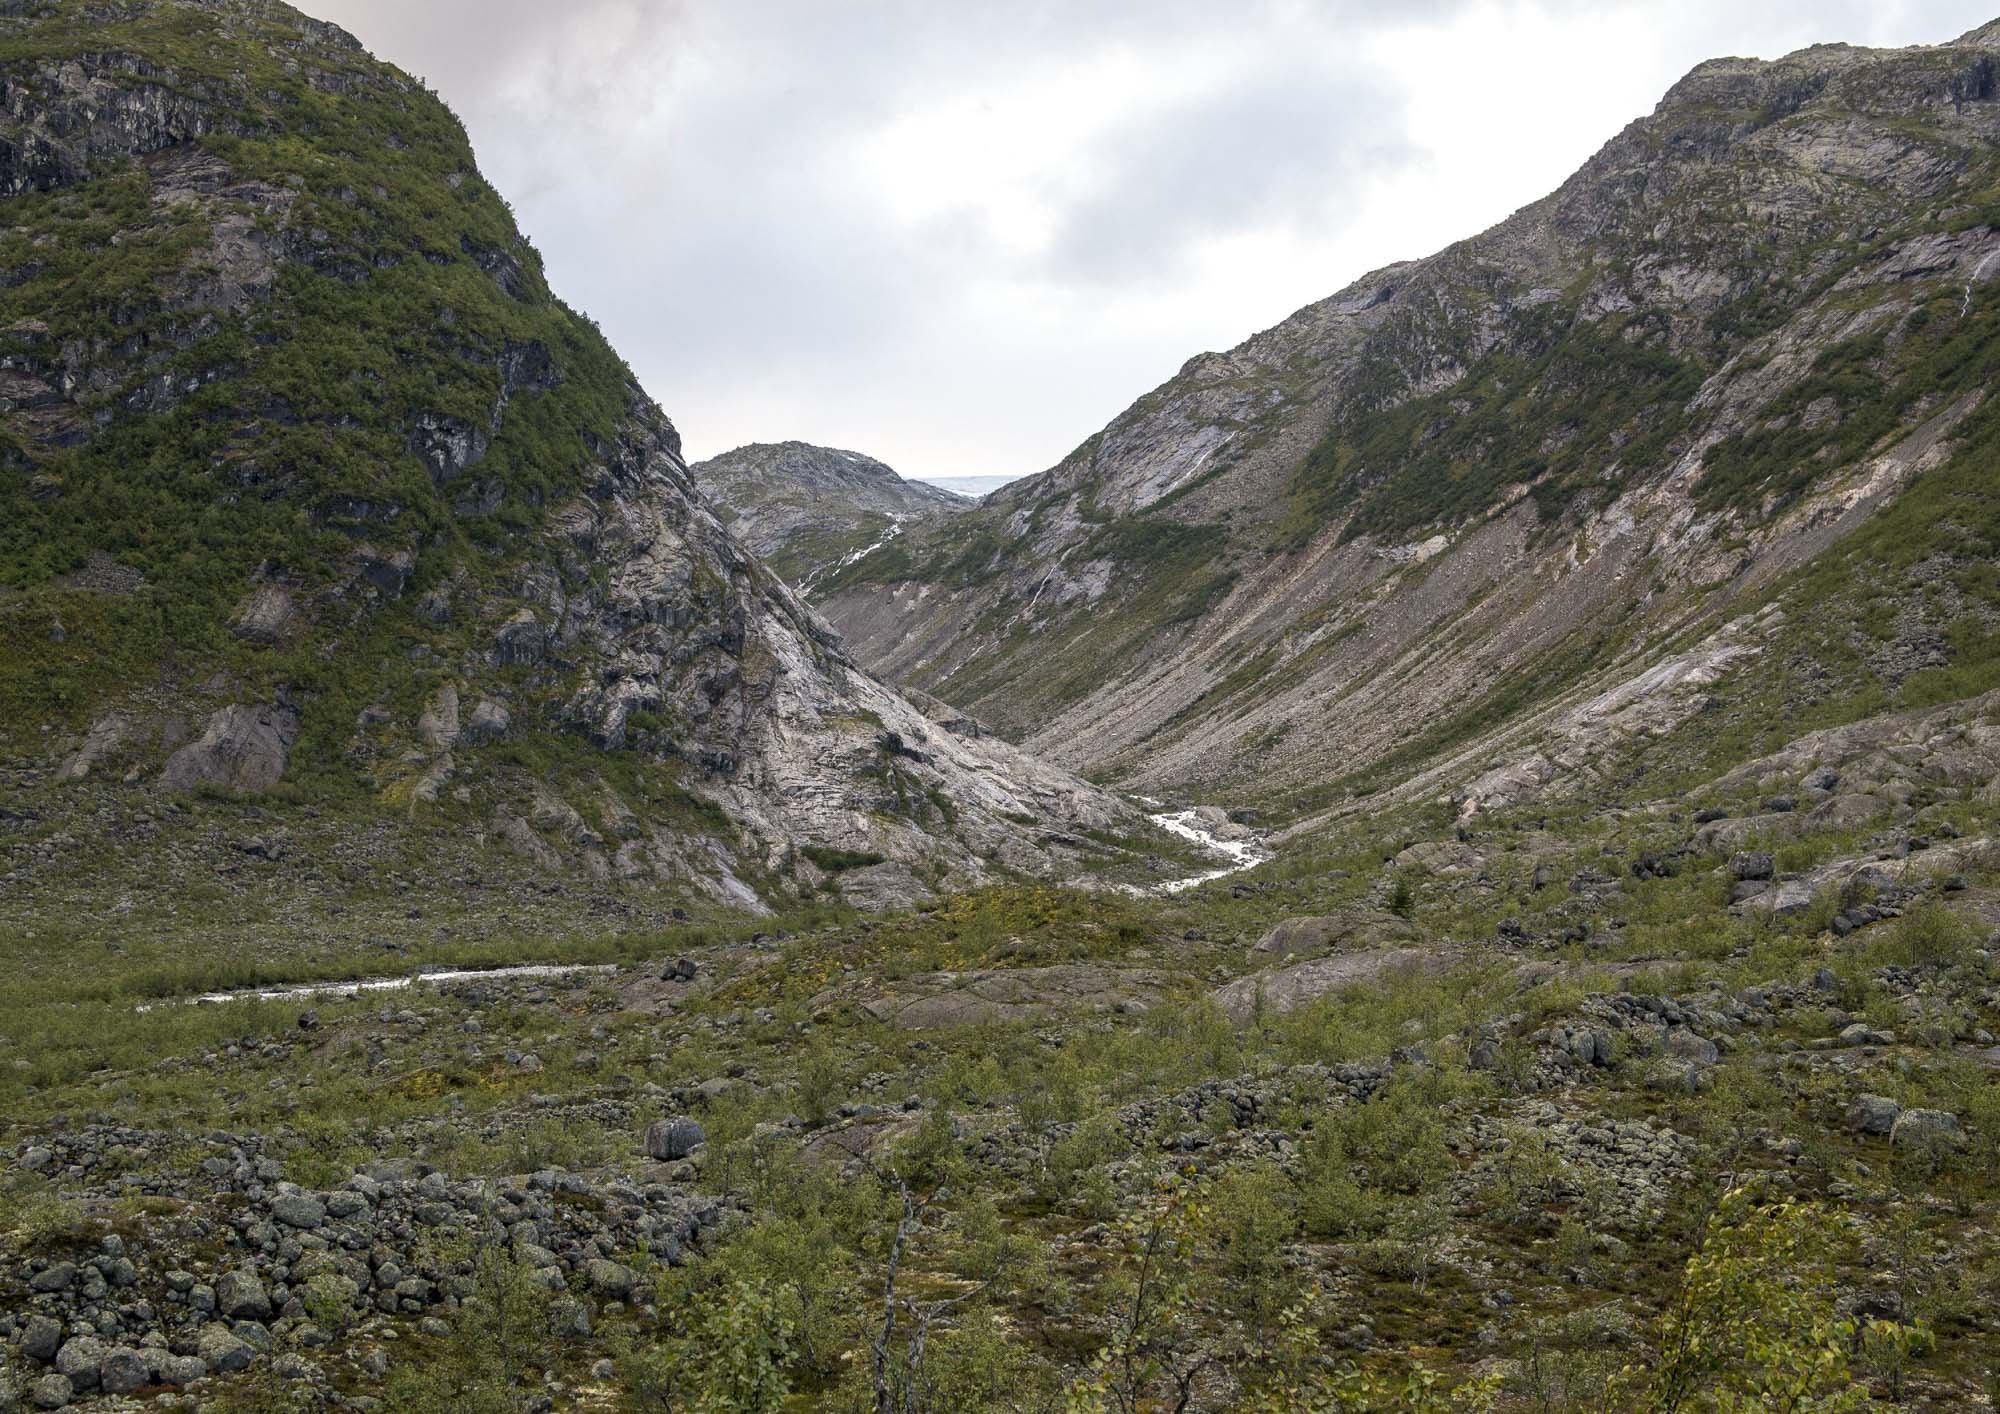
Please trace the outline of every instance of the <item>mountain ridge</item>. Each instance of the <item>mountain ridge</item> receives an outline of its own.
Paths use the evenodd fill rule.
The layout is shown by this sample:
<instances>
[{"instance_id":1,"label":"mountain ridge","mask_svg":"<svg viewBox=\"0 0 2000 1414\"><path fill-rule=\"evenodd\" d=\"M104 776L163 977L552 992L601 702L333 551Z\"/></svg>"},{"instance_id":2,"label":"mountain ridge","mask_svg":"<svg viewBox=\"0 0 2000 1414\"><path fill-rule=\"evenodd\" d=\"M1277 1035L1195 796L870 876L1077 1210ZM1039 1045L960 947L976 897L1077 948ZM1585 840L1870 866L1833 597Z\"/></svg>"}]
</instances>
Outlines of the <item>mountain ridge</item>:
<instances>
[{"instance_id":1,"label":"mountain ridge","mask_svg":"<svg viewBox=\"0 0 2000 1414\"><path fill-rule=\"evenodd\" d=\"M1826 45L1771 61L1719 60L1698 66L1558 189L1487 231L1423 260L1388 265L1224 353L1199 355L1053 469L1000 491L979 511L831 576L818 601L862 660L889 676L953 697L1007 734L1076 768L1136 787L1300 796L1334 756L1322 725L1335 710L1347 738L1337 756L1354 784L1462 720L1506 678L1568 684L1585 668L1615 672L1619 639L1658 640L1690 629L1699 598L1743 594L1830 544L1820 520L1850 529L1979 426L1992 235L1993 60L1984 39L1892 52ZM1829 416L1823 462L1793 450Z\"/></svg>"},{"instance_id":2,"label":"mountain ridge","mask_svg":"<svg viewBox=\"0 0 2000 1414\"><path fill-rule=\"evenodd\" d=\"M696 464L689 471L708 491L726 525L759 557L790 583L806 591L813 580L900 534L905 523L936 519L969 508L972 502L945 489L902 477L889 466L860 453L789 441L770 444L751 443Z\"/></svg>"},{"instance_id":3,"label":"mountain ridge","mask_svg":"<svg viewBox=\"0 0 2000 1414\"><path fill-rule=\"evenodd\" d=\"M854 667L823 622L719 525L688 475L677 432L590 323L557 302L503 200L480 177L464 132L442 102L341 31L264 0L103 5L67 0L0 17L0 60L8 96L0 185L16 193L5 261L6 478L0 484L0 633L6 749L46 760L43 808L63 814L62 790L86 779L238 793L420 819L529 869L701 892L736 907L767 893L827 888L906 899L949 877L1072 869L1040 836L1135 819L1125 805L988 738L955 735ZM866 867L820 868L799 846Z\"/></svg>"}]
</instances>

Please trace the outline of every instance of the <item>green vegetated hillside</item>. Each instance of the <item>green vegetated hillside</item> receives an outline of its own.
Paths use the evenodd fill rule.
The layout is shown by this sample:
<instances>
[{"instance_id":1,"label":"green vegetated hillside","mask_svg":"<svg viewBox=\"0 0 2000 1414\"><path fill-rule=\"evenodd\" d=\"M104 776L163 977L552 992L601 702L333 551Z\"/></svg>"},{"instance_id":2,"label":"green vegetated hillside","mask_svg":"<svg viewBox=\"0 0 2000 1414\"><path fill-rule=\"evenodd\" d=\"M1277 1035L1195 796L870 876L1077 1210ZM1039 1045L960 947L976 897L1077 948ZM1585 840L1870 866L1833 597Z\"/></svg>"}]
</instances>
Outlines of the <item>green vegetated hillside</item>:
<instances>
[{"instance_id":1,"label":"green vegetated hillside","mask_svg":"<svg viewBox=\"0 0 2000 1414\"><path fill-rule=\"evenodd\" d=\"M50 789L23 806L46 829L114 785L255 795L269 808L332 810L357 821L400 816L410 860L649 882L707 905L795 900L825 887L905 900L943 881L1095 867L1104 851L1063 860L1041 833L1129 827L1126 808L986 741L951 734L856 670L819 622L718 523L681 460L679 437L590 321L561 304L445 104L342 33L274 3L28 4L0 16L0 66L11 98L0 163L9 216L1 236L0 745ZM818 868L799 842L884 866L874 874Z\"/></svg>"},{"instance_id":2,"label":"green vegetated hillside","mask_svg":"<svg viewBox=\"0 0 2000 1414\"><path fill-rule=\"evenodd\" d=\"M1015 727L1057 702L1071 757L1216 796L1166 833L941 704L876 685L708 512L660 418L587 326L554 305L438 102L279 4L158 2L0 6L9 334L0 859L0 1409L882 1411L906 1414L1993 1409L2000 1388L2000 694L1990 676L1994 542L1985 175L1995 88L1984 39L1894 56L1844 49L1704 66L1552 201L1438 260L1396 267L1231 354L1201 359L1044 479L896 540L818 590L862 645L904 635L915 664ZM40 266L100 260L120 270L38 288Z\"/></svg>"}]
</instances>

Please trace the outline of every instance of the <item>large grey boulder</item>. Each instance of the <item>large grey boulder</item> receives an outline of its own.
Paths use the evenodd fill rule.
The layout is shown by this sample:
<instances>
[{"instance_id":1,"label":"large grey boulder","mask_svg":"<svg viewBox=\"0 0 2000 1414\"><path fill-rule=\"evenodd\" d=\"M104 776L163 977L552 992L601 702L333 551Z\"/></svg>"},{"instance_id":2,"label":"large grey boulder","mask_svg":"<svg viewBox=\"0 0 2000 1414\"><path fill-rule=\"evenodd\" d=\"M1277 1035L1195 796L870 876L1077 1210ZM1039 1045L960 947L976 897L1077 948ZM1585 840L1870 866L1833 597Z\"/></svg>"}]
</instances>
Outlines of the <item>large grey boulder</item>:
<instances>
[{"instance_id":1,"label":"large grey boulder","mask_svg":"<svg viewBox=\"0 0 2000 1414\"><path fill-rule=\"evenodd\" d=\"M223 1274L216 1284L217 1304L221 1314L233 1320L266 1321L272 1316L272 1306L267 1292L256 1274L245 1269Z\"/></svg>"},{"instance_id":2,"label":"large grey boulder","mask_svg":"<svg viewBox=\"0 0 2000 1414\"><path fill-rule=\"evenodd\" d=\"M650 1126L645 1137L645 1151L652 1158L663 1161L672 1161L684 1158L705 1141L705 1131L697 1121L685 1117L659 1121Z\"/></svg>"},{"instance_id":3,"label":"large grey boulder","mask_svg":"<svg viewBox=\"0 0 2000 1414\"><path fill-rule=\"evenodd\" d=\"M1705 1066L1715 1065L1719 1058L1719 1050L1714 1042L1686 1028L1675 1028L1667 1033L1665 1040L1665 1051L1669 1055Z\"/></svg>"},{"instance_id":4,"label":"large grey boulder","mask_svg":"<svg viewBox=\"0 0 2000 1414\"><path fill-rule=\"evenodd\" d=\"M1732 877L1738 881L1768 881L1773 878L1774 866L1773 856L1768 852L1744 852L1734 855L1729 862L1729 869Z\"/></svg>"},{"instance_id":5,"label":"large grey boulder","mask_svg":"<svg viewBox=\"0 0 2000 1414\"><path fill-rule=\"evenodd\" d=\"M170 757L159 781L166 789L187 790L206 784L247 792L263 792L280 782L301 727L297 712L284 705L254 706L232 705L219 710L210 719L202 736Z\"/></svg>"},{"instance_id":6,"label":"large grey boulder","mask_svg":"<svg viewBox=\"0 0 2000 1414\"><path fill-rule=\"evenodd\" d=\"M235 1373L247 1368L255 1358L255 1349L222 1325L211 1325L204 1328L197 1340L197 1356L209 1370L221 1373Z\"/></svg>"},{"instance_id":7,"label":"large grey boulder","mask_svg":"<svg viewBox=\"0 0 2000 1414\"><path fill-rule=\"evenodd\" d=\"M1865 1094L1856 1098L1846 1111L1845 1122L1848 1128L1857 1133L1883 1135L1890 1133L1902 1111L1900 1105L1894 1100L1879 1095Z\"/></svg>"},{"instance_id":8,"label":"large grey boulder","mask_svg":"<svg viewBox=\"0 0 2000 1414\"><path fill-rule=\"evenodd\" d=\"M605 1258L595 1258L584 1264L584 1278L591 1290L599 1296L619 1300L627 1299L638 1285L640 1279L638 1273L631 1268Z\"/></svg>"},{"instance_id":9,"label":"large grey boulder","mask_svg":"<svg viewBox=\"0 0 2000 1414\"><path fill-rule=\"evenodd\" d=\"M77 1336L64 1343L58 1352L55 1361L56 1370L69 1379L75 1390L88 1391L97 1387L100 1368L107 1352L104 1343L94 1337Z\"/></svg>"},{"instance_id":10,"label":"large grey boulder","mask_svg":"<svg viewBox=\"0 0 2000 1414\"><path fill-rule=\"evenodd\" d=\"M1437 970L1442 964L1436 953L1414 948L1395 948L1343 954L1261 972L1237 980L1213 992L1213 999L1233 1023L1247 1025L1258 1013L1283 1014L1320 998L1401 975Z\"/></svg>"},{"instance_id":11,"label":"large grey boulder","mask_svg":"<svg viewBox=\"0 0 2000 1414\"><path fill-rule=\"evenodd\" d=\"M22 1328L20 1340L22 1352L31 1358L44 1363L52 1362L61 1345L63 1332L61 1324L52 1317L38 1313L29 1316Z\"/></svg>"},{"instance_id":12,"label":"large grey boulder","mask_svg":"<svg viewBox=\"0 0 2000 1414\"><path fill-rule=\"evenodd\" d=\"M1890 1132L1891 1144L1899 1148L1919 1149L1958 1144L1961 1137L1961 1128L1957 1116L1951 1112L1929 1108L1911 1108L1903 1111L1895 1120Z\"/></svg>"},{"instance_id":13,"label":"large grey boulder","mask_svg":"<svg viewBox=\"0 0 2000 1414\"><path fill-rule=\"evenodd\" d=\"M118 1347L106 1352L99 1367L99 1386L104 1392L115 1395L130 1394L151 1383L151 1370L143 1353L128 1347Z\"/></svg>"},{"instance_id":14,"label":"large grey boulder","mask_svg":"<svg viewBox=\"0 0 2000 1414\"><path fill-rule=\"evenodd\" d=\"M314 1196L304 1193L284 1193L275 1198L271 1205L272 1214L278 1222L293 1229L308 1230L317 1228L325 1221L327 1206Z\"/></svg>"},{"instance_id":15,"label":"large grey boulder","mask_svg":"<svg viewBox=\"0 0 2000 1414\"><path fill-rule=\"evenodd\" d=\"M509 711L502 705L489 699L483 699L477 704L464 728L464 737L475 743L496 739L505 736L512 726Z\"/></svg>"},{"instance_id":16,"label":"large grey boulder","mask_svg":"<svg viewBox=\"0 0 2000 1414\"><path fill-rule=\"evenodd\" d=\"M1409 921L1387 911L1351 910L1324 916L1285 919L1269 930L1251 949L1253 954L1274 959L1324 955L1329 952L1381 947L1419 941L1420 931Z\"/></svg>"}]
</instances>

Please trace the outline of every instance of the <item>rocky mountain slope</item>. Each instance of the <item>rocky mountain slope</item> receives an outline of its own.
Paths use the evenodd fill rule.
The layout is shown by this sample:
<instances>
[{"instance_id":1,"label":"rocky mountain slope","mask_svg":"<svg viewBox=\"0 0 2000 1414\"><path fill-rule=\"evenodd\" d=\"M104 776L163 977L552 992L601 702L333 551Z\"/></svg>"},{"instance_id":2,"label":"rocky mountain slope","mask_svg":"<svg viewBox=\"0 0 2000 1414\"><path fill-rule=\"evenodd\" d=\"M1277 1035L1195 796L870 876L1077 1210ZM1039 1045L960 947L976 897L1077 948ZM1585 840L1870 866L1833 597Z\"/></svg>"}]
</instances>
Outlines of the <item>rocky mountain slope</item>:
<instances>
[{"instance_id":1,"label":"rocky mountain slope","mask_svg":"<svg viewBox=\"0 0 2000 1414\"><path fill-rule=\"evenodd\" d=\"M818 601L864 663L957 700L1008 735L1073 767L1148 789L1200 791L1302 815L1423 777L1424 790L1460 792L1489 767L1518 766L1546 786L1639 732L1665 734L1707 706L1766 710L1765 730L1975 691L1994 682L1990 382L2000 367L1999 27L1946 44L1892 52L1824 45L1777 60L1704 63L1553 194L1471 241L1377 272L1226 353L1201 355L1050 471L1002 490L977 511L904 538L823 581ZM1810 663L1777 694L1788 710L1769 715L1773 677Z\"/></svg>"},{"instance_id":2,"label":"rocky mountain slope","mask_svg":"<svg viewBox=\"0 0 2000 1414\"><path fill-rule=\"evenodd\" d=\"M972 501L924 483L906 480L885 464L861 454L796 442L749 444L690 467L690 474L727 528L761 561L805 594L818 578L894 540L907 527L945 518L970 508Z\"/></svg>"},{"instance_id":3,"label":"rocky mountain slope","mask_svg":"<svg viewBox=\"0 0 2000 1414\"><path fill-rule=\"evenodd\" d=\"M84 839L124 792L142 802L157 790L262 796L272 807L399 815L430 852L668 886L733 904L836 881L858 897L903 897L937 882L1079 866L1043 836L1118 825L1125 807L999 742L941 724L855 667L826 626L717 520L684 464L676 431L589 322L561 305L444 103L338 31L277 3L195 0L116 4L64 0L0 14L0 187L8 206L0 246L0 750L11 754L9 813L46 836L73 817Z\"/></svg>"},{"instance_id":4,"label":"rocky mountain slope","mask_svg":"<svg viewBox=\"0 0 2000 1414\"><path fill-rule=\"evenodd\" d=\"M1007 632L971 625L999 663L992 704L1089 701L1073 651L1229 673L1149 739L1114 714L1110 740L1162 744L1133 767L1253 797L1164 817L1217 849L1164 890L974 881L1036 865L1112 874L1130 841L1087 820L1104 799L875 684L713 516L655 411L588 327L553 302L441 106L330 30L258 0L0 5L6 333L0 651L0 1408L500 1414L898 1410L898 1414L1582 1414L1779 1408L1948 1414L2000 1408L2000 693L1991 674L2000 491L1992 482L1983 41L1905 56L1825 49L1777 66L1709 65L1593 168L1601 180L1460 251L1183 376L1054 478L886 547L841 593L861 603L887 563L916 609L1005 594L1007 516L1061 546ZM1821 239L1837 256L1750 325L1703 280L1731 251L1776 281ZM1187 754L1263 703L1307 715L1203 764ZM1222 441L1276 429L1161 495L1204 416ZM1544 449L1522 500L1479 455L1525 436ZM1324 408L1270 402L1280 346ZM1380 410L1341 350L1386 362ZM1682 370L1733 347L1676 416ZM1778 220L1717 224L1718 188ZM1639 470L1578 484L1600 448ZM1522 322L1590 296L1534 345ZM1899 217L1843 246L1855 209ZM1217 506L1261 474L1271 495Z\"/></svg>"}]
</instances>

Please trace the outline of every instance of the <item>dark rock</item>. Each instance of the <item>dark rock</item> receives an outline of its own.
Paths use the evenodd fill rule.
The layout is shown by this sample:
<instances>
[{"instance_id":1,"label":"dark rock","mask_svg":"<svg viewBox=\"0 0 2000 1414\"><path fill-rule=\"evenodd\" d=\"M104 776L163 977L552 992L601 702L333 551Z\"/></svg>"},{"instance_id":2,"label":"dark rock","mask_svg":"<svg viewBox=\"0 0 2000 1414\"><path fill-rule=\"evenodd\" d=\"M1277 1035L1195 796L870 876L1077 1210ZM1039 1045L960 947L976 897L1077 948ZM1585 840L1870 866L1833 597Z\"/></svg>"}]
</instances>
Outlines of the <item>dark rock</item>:
<instances>
[{"instance_id":1,"label":"dark rock","mask_svg":"<svg viewBox=\"0 0 2000 1414\"><path fill-rule=\"evenodd\" d=\"M1728 867L1732 878L1739 881L1770 881L1774 875L1774 858L1769 852L1742 852L1731 857Z\"/></svg>"},{"instance_id":2,"label":"dark rock","mask_svg":"<svg viewBox=\"0 0 2000 1414\"><path fill-rule=\"evenodd\" d=\"M1844 1119L1846 1126L1854 1132L1877 1135L1889 1134L1902 1111L1895 1101L1879 1095L1865 1094L1857 1097L1847 1110Z\"/></svg>"},{"instance_id":3,"label":"dark rock","mask_svg":"<svg viewBox=\"0 0 2000 1414\"><path fill-rule=\"evenodd\" d=\"M705 1131L697 1121L685 1118L656 1121L648 1130L645 1137L645 1151L652 1158L663 1161L675 1161L686 1157L705 1141Z\"/></svg>"}]
</instances>

